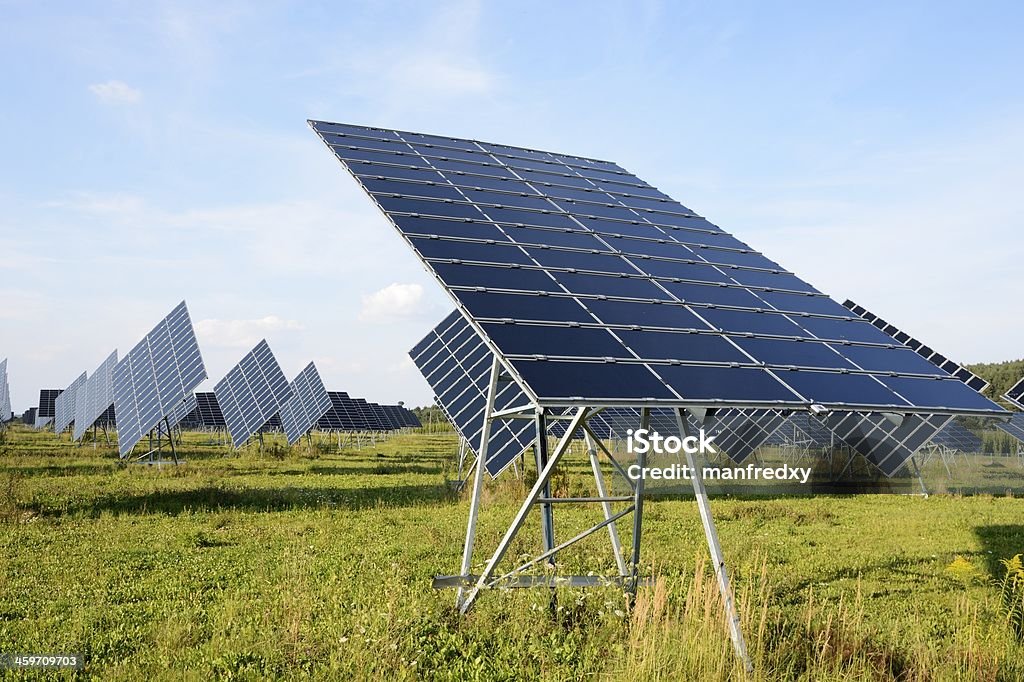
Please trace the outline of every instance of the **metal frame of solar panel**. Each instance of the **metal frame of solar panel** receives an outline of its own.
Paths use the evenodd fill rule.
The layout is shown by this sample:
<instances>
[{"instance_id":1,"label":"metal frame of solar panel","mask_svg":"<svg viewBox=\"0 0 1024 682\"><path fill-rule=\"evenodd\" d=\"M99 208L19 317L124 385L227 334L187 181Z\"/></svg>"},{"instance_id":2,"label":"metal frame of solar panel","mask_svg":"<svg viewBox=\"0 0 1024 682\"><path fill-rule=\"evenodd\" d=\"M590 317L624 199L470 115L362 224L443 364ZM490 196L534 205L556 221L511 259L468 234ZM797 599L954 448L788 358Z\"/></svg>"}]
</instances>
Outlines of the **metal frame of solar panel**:
<instances>
[{"instance_id":1,"label":"metal frame of solar panel","mask_svg":"<svg viewBox=\"0 0 1024 682\"><path fill-rule=\"evenodd\" d=\"M1024 410L1024 379L1021 379L1019 382L1009 389L1003 397L1015 406L1023 410Z\"/></svg>"},{"instance_id":2,"label":"metal frame of solar panel","mask_svg":"<svg viewBox=\"0 0 1024 682\"><path fill-rule=\"evenodd\" d=\"M241 447L250 437L259 433L280 411L282 406L293 394L285 376L265 339L263 339L243 357L214 387L214 392L231 436L233 447Z\"/></svg>"},{"instance_id":3,"label":"metal frame of solar panel","mask_svg":"<svg viewBox=\"0 0 1024 682\"><path fill-rule=\"evenodd\" d=\"M118 361L118 355L115 349L96 369L79 389L75 402L75 413L73 435L73 439L77 441L82 439L88 429L92 427L106 412L113 404L113 371Z\"/></svg>"},{"instance_id":4,"label":"metal frame of solar panel","mask_svg":"<svg viewBox=\"0 0 1024 682\"><path fill-rule=\"evenodd\" d=\"M573 436L596 406L693 408L703 425L716 408L809 409L991 415L1006 414L1001 408L726 232L612 162L475 141L310 120L311 127L368 194L447 293L496 359L491 378L509 374L529 399L518 415L486 408L485 421L522 417L536 410L535 439L539 452L537 481L491 559L468 593L457 597L461 610L467 610L483 588L501 582L494 574L532 506L540 505L545 562L554 557L549 478ZM566 434L551 453L546 453L546 409L578 408ZM461 577L467 581L482 472L478 469ZM706 498L697 493L714 565L723 565ZM642 495L637 494L632 510L635 523L642 515ZM632 559L632 588L636 586L639 545ZM739 654L743 644L736 625L731 631ZM731 610L732 597L723 579L723 600Z\"/></svg>"},{"instance_id":5,"label":"metal frame of solar panel","mask_svg":"<svg viewBox=\"0 0 1024 682\"><path fill-rule=\"evenodd\" d=\"M8 362L6 358L0 361L0 427L13 418L7 370L7 366Z\"/></svg>"},{"instance_id":6,"label":"metal frame of solar panel","mask_svg":"<svg viewBox=\"0 0 1024 682\"><path fill-rule=\"evenodd\" d=\"M332 408L332 402L314 363L310 362L290 384L292 394L282 407L280 414L283 427L289 445L293 445L312 430L320 419Z\"/></svg>"},{"instance_id":7,"label":"metal frame of solar panel","mask_svg":"<svg viewBox=\"0 0 1024 682\"><path fill-rule=\"evenodd\" d=\"M55 399L54 408L54 433L59 436L71 425L75 417L75 407L79 389L84 386L87 380L87 373L83 372Z\"/></svg>"},{"instance_id":8,"label":"metal frame of solar panel","mask_svg":"<svg viewBox=\"0 0 1024 682\"><path fill-rule=\"evenodd\" d=\"M208 377L186 303L182 301L129 351L114 368L113 383L115 412L118 424L118 445L120 457L125 459L141 440L174 413L177 407ZM172 439L170 443L173 457L177 460Z\"/></svg>"},{"instance_id":9,"label":"metal frame of solar panel","mask_svg":"<svg viewBox=\"0 0 1024 682\"><path fill-rule=\"evenodd\" d=\"M458 311L453 311L410 351L410 357L434 392L439 406L476 455L480 455L489 381L494 363L494 356ZM502 422L489 429L484 468L493 479L509 467L533 442L534 425L524 420ZM497 409L504 409L522 404L527 398L517 384L507 380L495 387L493 402Z\"/></svg>"}]
</instances>

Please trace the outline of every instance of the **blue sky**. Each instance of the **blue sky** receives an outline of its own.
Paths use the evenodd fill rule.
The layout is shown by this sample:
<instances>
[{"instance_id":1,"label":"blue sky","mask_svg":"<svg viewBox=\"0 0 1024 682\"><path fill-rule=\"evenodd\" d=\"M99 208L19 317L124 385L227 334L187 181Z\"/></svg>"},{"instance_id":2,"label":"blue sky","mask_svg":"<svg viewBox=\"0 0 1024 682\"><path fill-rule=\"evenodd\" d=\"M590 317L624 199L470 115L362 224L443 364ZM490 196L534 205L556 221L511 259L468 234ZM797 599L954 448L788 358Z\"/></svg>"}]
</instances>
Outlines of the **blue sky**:
<instances>
[{"instance_id":1,"label":"blue sky","mask_svg":"<svg viewBox=\"0 0 1024 682\"><path fill-rule=\"evenodd\" d=\"M329 387L383 402L428 403L431 394L405 353L451 309L446 297L304 122L315 118L467 137L615 160L841 300L851 298L964 363L1023 357L1021 316L1024 153L1022 9L1015 3L441 3L0 3L0 58L4 65L0 178L0 358L7 356L15 411L34 406L40 387L64 387L84 369L91 372L113 347L125 352L182 298L189 302L211 378L217 381L258 339L266 337L289 377L315 359Z\"/></svg>"}]
</instances>

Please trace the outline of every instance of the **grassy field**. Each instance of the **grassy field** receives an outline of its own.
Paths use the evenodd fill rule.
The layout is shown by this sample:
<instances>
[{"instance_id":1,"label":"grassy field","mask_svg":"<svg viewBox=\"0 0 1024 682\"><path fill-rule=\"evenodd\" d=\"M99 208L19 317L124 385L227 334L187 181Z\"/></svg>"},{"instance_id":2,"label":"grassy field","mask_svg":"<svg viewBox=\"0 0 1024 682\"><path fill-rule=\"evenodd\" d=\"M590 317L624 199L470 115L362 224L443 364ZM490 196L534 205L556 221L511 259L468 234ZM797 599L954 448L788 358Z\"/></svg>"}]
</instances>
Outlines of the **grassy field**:
<instances>
[{"instance_id":1,"label":"grassy field","mask_svg":"<svg viewBox=\"0 0 1024 682\"><path fill-rule=\"evenodd\" d=\"M278 442L232 454L202 434L187 434L180 467L119 467L113 448L58 444L53 435L14 428L7 433L0 462L0 652L84 652L87 677L106 679L502 679L1024 680L1024 649L1004 615L1000 584L1006 571L1000 562L1024 551L1024 500L1003 496L863 496L712 500L721 539L733 577L756 672L747 676L733 660L694 502L653 497L647 508L644 544L645 570L658 578L655 587L641 591L634 610L615 588L558 592L558 610L552 615L546 589L486 593L465 619L454 613L452 593L432 590L432 575L457 573L468 504L445 485L457 446L449 434L406 434L363 448L284 448ZM492 549L517 507L524 483L509 476L486 490L477 547ZM606 536L599 535L560 556L560 571L614 571ZM589 525L600 511L561 505L554 518L560 539ZM586 490L583 458L576 456L555 486L564 494ZM513 546L513 557L539 546L539 528L532 522Z\"/></svg>"}]
</instances>

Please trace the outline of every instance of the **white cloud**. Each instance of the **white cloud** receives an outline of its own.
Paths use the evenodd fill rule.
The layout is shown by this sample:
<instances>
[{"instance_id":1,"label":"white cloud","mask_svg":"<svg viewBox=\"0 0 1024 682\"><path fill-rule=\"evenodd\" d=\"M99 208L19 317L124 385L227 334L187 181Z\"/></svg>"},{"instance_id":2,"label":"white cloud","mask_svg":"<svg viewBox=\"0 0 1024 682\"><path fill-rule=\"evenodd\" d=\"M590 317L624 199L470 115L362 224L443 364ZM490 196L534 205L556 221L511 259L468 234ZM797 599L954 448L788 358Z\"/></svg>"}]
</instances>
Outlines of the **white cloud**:
<instances>
[{"instance_id":1,"label":"white cloud","mask_svg":"<svg viewBox=\"0 0 1024 682\"><path fill-rule=\"evenodd\" d=\"M234 320L212 319L204 319L197 322L195 326L197 335L203 344L208 344L212 346L232 348L250 348L267 336L271 332L284 332L300 330L304 328L302 324L295 320L288 320L272 315L258 319L242 319Z\"/></svg>"},{"instance_id":2,"label":"white cloud","mask_svg":"<svg viewBox=\"0 0 1024 682\"><path fill-rule=\"evenodd\" d=\"M99 99L104 102L133 104L141 100L142 96L141 90L134 88L119 80L111 80L104 83L90 84L88 89Z\"/></svg>"},{"instance_id":3,"label":"white cloud","mask_svg":"<svg viewBox=\"0 0 1024 682\"><path fill-rule=\"evenodd\" d=\"M373 322L382 322L411 317L421 312L420 306L424 292L422 285L418 284L404 284L394 283L372 294L364 295L362 301L362 308L359 314L359 320Z\"/></svg>"}]
</instances>

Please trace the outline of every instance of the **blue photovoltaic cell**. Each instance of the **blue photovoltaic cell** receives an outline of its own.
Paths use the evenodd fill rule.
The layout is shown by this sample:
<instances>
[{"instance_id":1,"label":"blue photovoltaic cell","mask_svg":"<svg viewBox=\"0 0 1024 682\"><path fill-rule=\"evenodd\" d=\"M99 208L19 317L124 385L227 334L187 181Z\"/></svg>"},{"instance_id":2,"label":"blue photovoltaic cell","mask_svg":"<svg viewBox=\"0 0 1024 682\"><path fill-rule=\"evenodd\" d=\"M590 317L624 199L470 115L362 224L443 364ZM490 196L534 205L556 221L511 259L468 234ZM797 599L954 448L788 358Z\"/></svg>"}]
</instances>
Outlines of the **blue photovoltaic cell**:
<instances>
[{"instance_id":1,"label":"blue photovoltaic cell","mask_svg":"<svg viewBox=\"0 0 1024 682\"><path fill-rule=\"evenodd\" d=\"M214 391L235 448L239 447L271 421L279 412L292 393L290 386L266 340L262 340L214 386Z\"/></svg>"},{"instance_id":2,"label":"blue photovoltaic cell","mask_svg":"<svg viewBox=\"0 0 1024 682\"><path fill-rule=\"evenodd\" d=\"M291 396L281 408L281 420L289 445L293 445L315 426L318 420L326 414L332 407L331 399L314 364L310 362L291 383Z\"/></svg>"},{"instance_id":3,"label":"blue photovoltaic cell","mask_svg":"<svg viewBox=\"0 0 1024 682\"><path fill-rule=\"evenodd\" d=\"M7 359L5 358L0 363L0 423L4 423L10 419L12 411L11 407L9 387L7 372Z\"/></svg>"},{"instance_id":4,"label":"blue photovoltaic cell","mask_svg":"<svg viewBox=\"0 0 1024 682\"><path fill-rule=\"evenodd\" d=\"M135 445L162 420L173 413L177 407L207 376L206 371L187 307L184 300L145 336L114 368L113 379L114 403L117 418L119 454L122 458L126 457Z\"/></svg>"},{"instance_id":5,"label":"blue photovoltaic cell","mask_svg":"<svg viewBox=\"0 0 1024 682\"><path fill-rule=\"evenodd\" d=\"M331 402L331 407L317 423L317 430L335 432L339 431L350 432L369 431L367 424L354 400L346 393L329 391L328 395Z\"/></svg>"},{"instance_id":6,"label":"blue photovoltaic cell","mask_svg":"<svg viewBox=\"0 0 1024 682\"><path fill-rule=\"evenodd\" d=\"M1010 389L1009 389L1004 397L1019 408L1024 409L1024 378L1022 380Z\"/></svg>"},{"instance_id":7,"label":"blue photovoltaic cell","mask_svg":"<svg viewBox=\"0 0 1024 682\"><path fill-rule=\"evenodd\" d=\"M429 334L412 349L410 355L436 396L438 404L475 453L479 450L493 359L493 355L458 311L454 311ZM496 477L533 443L534 424L531 419L517 420L494 420L492 424L485 467L491 477ZM516 383L507 380L499 383L495 401L495 409L499 410L526 404L528 400Z\"/></svg>"},{"instance_id":8,"label":"blue photovoltaic cell","mask_svg":"<svg viewBox=\"0 0 1024 682\"><path fill-rule=\"evenodd\" d=\"M1008 422L996 422L996 427L1012 436L1020 442L1024 444L1024 413L1015 413Z\"/></svg>"},{"instance_id":9,"label":"blue photovoltaic cell","mask_svg":"<svg viewBox=\"0 0 1024 682\"><path fill-rule=\"evenodd\" d=\"M193 405L192 409L179 419L179 423L183 429L217 430L226 429L226 423L214 392L200 392L186 398L186 402Z\"/></svg>"},{"instance_id":10,"label":"blue photovoltaic cell","mask_svg":"<svg viewBox=\"0 0 1024 682\"><path fill-rule=\"evenodd\" d=\"M778 409L819 404L838 410L1002 414L1000 408L938 367L915 357L893 338L707 220L611 162L460 139L315 121L309 123L358 181L452 295L483 329L487 343L501 354L529 394L547 408L583 404L639 405L652 403ZM751 339L772 339L773 344L756 344Z\"/></svg>"},{"instance_id":11,"label":"blue photovoltaic cell","mask_svg":"<svg viewBox=\"0 0 1024 682\"><path fill-rule=\"evenodd\" d=\"M54 432L58 435L62 434L71 424L75 417L75 407L79 392L79 389L85 385L87 380L87 373L83 372L80 376L73 381L55 400L54 405Z\"/></svg>"},{"instance_id":12,"label":"blue photovoltaic cell","mask_svg":"<svg viewBox=\"0 0 1024 682\"><path fill-rule=\"evenodd\" d=\"M75 401L75 413L73 435L74 440L80 440L87 430L96 423L113 404L113 372L118 360L116 349L107 357L80 388Z\"/></svg>"}]
</instances>

